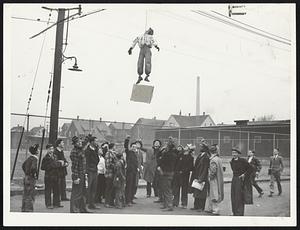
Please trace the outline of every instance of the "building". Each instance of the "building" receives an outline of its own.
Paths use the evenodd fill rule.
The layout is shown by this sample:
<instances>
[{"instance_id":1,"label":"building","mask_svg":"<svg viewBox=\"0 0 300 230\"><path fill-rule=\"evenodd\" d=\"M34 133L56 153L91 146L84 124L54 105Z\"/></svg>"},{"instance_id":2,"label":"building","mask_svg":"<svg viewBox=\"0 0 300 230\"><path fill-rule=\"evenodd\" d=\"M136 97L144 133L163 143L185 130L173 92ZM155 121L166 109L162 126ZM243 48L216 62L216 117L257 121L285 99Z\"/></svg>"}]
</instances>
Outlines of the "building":
<instances>
[{"instance_id":1,"label":"building","mask_svg":"<svg viewBox=\"0 0 300 230\"><path fill-rule=\"evenodd\" d=\"M132 125L127 123L115 122L114 122L110 124L109 127L111 131L111 133L113 137L113 141L116 143L123 143L123 142L127 135L130 135L131 137L131 131Z\"/></svg>"},{"instance_id":2,"label":"building","mask_svg":"<svg viewBox=\"0 0 300 230\"><path fill-rule=\"evenodd\" d=\"M225 125L220 125L205 127L174 128L168 129L157 129L155 132L155 137L164 141L170 136L173 136L177 141L179 143L184 145L189 143L196 144L196 147L200 139L203 138L207 140L209 144L217 143L220 147L221 155L231 155L231 151L232 147L238 146L244 155L245 156L247 151L251 149L255 150L257 156L270 156L273 152L273 148L279 148L283 157L290 157L290 120L260 121L256 121L240 120L235 122L235 124Z\"/></svg>"},{"instance_id":3,"label":"building","mask_svg":"<svg viewBox=\"0 0 300 230\"><path fill-rule=\"evenodd\" d=\"M72 123L64 123L60 129L60 135L63 136L67 136L66 133L68 130L71 124Z\"/></svg>"},{"instance_id":4,"label":"building","mask_svg":"<svg viewBox=\"0 0 300 230\"><path fill-rule=\"evenodd\" d=\"M204 115L192 116L185 116L180 114L178 115L170 115L169 119L164 123L163 128L174 128L174 127L178 128L197 127L204 127L215 126L215 124L210 115L205 115L205 113L202 114Z\"/></svg>"},{"instance_id":5,"label":"building","mask_svg":"<svg viewBox=\"0 0 300 230\"><path fill-rule=\"evenodd\" d=\"M146 147L150 148L152 145L152 143L155 138L155 129L161 129L165 122L165 120L159 120L155 117L151 119L141 118L139 118L132 128L131 130L132 138L130 139L135 140L141 139L143 143L144 147Z\"/></svg>"},{"instance_id":6,"label":"building","mask_svg":"<svg viewBox=\"0 0 300 230\"><path fill-rule=\"evenodd\" d=\"M19 126L19 125L12 128L11 129L11 149L17 149L19 144L23 128L23 126ZM26 141L27 133L28 132L24 131L21 144L20 147L21 150L25 148L26 148Z\"/></svg>"},{"instance_id":7,"label":"building","mask_svg":"<svg viewBox=\"0 0 300 230\"><path fill-rule=\"evenodd\" d=\"M113 141L113 137L110 129L105 122L92 120L87 120L73 119L67 131L66 132L66 136L68 140L68 146L71 147L71 140L73 136L85 135L91 134L97 138L99 142L109 141Z\"/></svg>"}]
</instances>

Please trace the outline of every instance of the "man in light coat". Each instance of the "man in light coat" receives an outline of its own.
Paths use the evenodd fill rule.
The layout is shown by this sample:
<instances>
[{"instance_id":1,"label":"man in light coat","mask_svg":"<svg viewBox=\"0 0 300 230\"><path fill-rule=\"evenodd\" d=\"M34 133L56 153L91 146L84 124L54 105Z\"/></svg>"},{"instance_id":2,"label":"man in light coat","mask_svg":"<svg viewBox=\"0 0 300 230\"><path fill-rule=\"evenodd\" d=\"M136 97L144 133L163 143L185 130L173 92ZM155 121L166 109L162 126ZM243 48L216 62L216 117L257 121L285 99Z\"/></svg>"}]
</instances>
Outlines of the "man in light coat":
<instances>
[{"instance_id":1,"label":"man in light coat","mask_svg":"<svg viewBox=\"0 0 300 230\"><path fill-rule=\"evenodd\" d=\"M217 145L218 144L215 144L211 146L209 150L211 155L210 159L209 172L209 182L208 203L208 210L207 212L211 213L214 215L219 215L219 203L223 201L224 197L224 180L222 162L220 157L219 156L219 149Z\"/></svg>"}]
</instances>

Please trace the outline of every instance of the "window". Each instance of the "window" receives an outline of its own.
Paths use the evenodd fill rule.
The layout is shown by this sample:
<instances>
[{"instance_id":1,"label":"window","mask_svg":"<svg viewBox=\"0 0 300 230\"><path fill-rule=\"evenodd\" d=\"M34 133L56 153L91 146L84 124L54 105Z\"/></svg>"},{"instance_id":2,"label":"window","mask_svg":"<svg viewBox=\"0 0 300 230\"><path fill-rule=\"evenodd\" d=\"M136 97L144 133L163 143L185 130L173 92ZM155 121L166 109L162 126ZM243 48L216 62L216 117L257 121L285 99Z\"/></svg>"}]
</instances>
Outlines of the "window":
<instances>
[{"instance_id":1,"label":"window","mask_svg":"<svg viewBox=\"0 0 300 230\"><path fill-rule=\"evenodd\" d=\"M224 143L231 143L231 139L230 136L224 136L223 139Z\"/></svg>"},{"instance_id":2,"label":"window","mask_svg":"<svg viewBox=\"0 0 300 230\"><path fill-rule=\"evenodd\" d=\"M257 143L261 143L261 136L254 136L254 142Z\"/></svg>"}]
</instances>

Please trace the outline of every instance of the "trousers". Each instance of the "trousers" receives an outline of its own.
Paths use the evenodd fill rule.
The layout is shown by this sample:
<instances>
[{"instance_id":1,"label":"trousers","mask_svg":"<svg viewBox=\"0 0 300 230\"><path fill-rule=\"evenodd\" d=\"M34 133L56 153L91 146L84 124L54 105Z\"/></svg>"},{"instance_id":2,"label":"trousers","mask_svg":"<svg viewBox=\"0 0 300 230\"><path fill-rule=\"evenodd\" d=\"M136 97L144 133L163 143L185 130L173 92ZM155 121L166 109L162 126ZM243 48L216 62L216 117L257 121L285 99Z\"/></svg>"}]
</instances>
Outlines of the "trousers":
<instances>
[{"instance_id":1,"label":"trousers","mask_svg":"<svg viewBox=\"0 0 300 230\"><path fill-rule=\"evenodd\" d=\"M113 178L109 177L108 176L105 180L106 184L105 193L105 204L107 205L114 206L114 201L115 193L113 185Z\"/></svg>"},{"instance_id":2,"label":"trousers","mask_svg":"<svg viewBox=\"0 0 300 230\"><path fill-rule=\"evenodd\" d=\"M63 177L59 177L58 179L59 193L60 200L63 200L67 198L66 195L66 178L64 175Z\"/></svg>"},{"instance_id":3,"label":"trousers","mask_svg":"<svg viewBox=\"0 0 300 230\"><path fill-rule=\"evenodd\" d=\"M22 202L22 212L33 212L34 210L33 206L35 199L35 187L36 181L33 177L29 176L26 175L23 181L24 188Z\"/></svg>"},{"instance_id":4,"label":"trousers","mask_svg":"<svg viewBox=\"0 0 300 230\"><path fill-rule=\"evenodd\" d=\"M104 174L98 174L97 179L97 186L95 198L95 202L97 203L101 203L103 197L104 199L105 197L105 178Z\"/></svg>"},{"instance_id":5,"label":"trousers","mask_svg":"<svg viewBox=\"0 0 300 230\"><path fill-rule=\"evenodd\" d=\"M94 205L96 192L97 186L97 172L88 171L87 173L88 175L88 186L87 197L87 201L90 206L92 206Z\"/></svg>"},{"instance_id":6,"label":"trousers","mask_svg":"<svg viewBox=\"0 0 300 230\"><path fill-rule=\"evenodd\" d=\"M183 206L187 206L188 200L188 192L189 178L189 174L177 174L174 176L173 183L173 195L174 193L173 205L177 206L179 205L179 201L180 193L181 191L181 203Z\"/></svg>"},{"instance_id":7,"label":"trousers","mask_svg":"<svg viewBox=\"0 0 300 230\"><path fill-rule=\"evenodd\" d=\"M85 182L85 178L84 176L80 178L80 180L79 184L76 184L72 183L72 188L70 202L70 213L75 213L86 212L86 191Z\"/></svg>"},{"instance_id":8,"label":"trousers","mask_svg":"<svg viewBox=\"0 0 300 230\"><path fill-rule=\"evenodd\" d=\"M163 175L162 174L161 182L162 190L163 200L164 206L169 208L173 207L173 202L172 186L173 174L171 173L167 173Z\"/></svg>"},{"instance_id":9,"label":"trousers","mask_svg":"<svg viewBox=\"0 0 300 230\"><path fill-rule=\"evenodd\" d=\"M45 203L46 207L53 205L55 206L59 206L60 204L59 192L58 177L44 177L45 189ZM53 204L52 201L52 193L53 195Z\"/></svg>"},{"instance_id":10,"label":"trousers","mask_svg":"<svg viewBox=\"0 0 300 230\"><path fill-rule=\"evenodd\" d=\"M146 75L149 75L151 72L151 57L152 55L151 50L148 46L144 45L141 49L140 47L140 54L139 52L138 62L137 67L138 65L137 71L139 76L141 76L143 73L144 67L145 65L145 71Z\"/></svg>"},{"instance_id":11,"label":"trousers","mask_svg":"<svg viewBox=\"0 0 300 230\"><path fill-rule=\"evenodd\" d=\"M255 186L255 188L259 194L263 191L258 185L255 179L255 176L257 175L253 174L252 173L250 180L251 178L251 183L254 188Z\"/></svg>"},{"instance_id":12,"label":"trousers","mask_svg":"<svg viewBox=\"0 0 300 230\"><path fill-rule=\"evenodd\" d=\"M280 172L274 172L271 174L270 183L270 192L273 193L274 193L274 183L276 180L277 184L278 192L281 193L282 193L282 190L280 176Z\"/></svg>"},{"instance_id":13,"label":"trousers","mask_svg":"<svg viewBox=\"0 0 300 230\"><path fill-rule=\"evenodd\" d=\"M126 176L126 180L125 195L126 203L131 203L133 200L136 184L136 172L127 172Z\"/></svg>"}]
</instances>

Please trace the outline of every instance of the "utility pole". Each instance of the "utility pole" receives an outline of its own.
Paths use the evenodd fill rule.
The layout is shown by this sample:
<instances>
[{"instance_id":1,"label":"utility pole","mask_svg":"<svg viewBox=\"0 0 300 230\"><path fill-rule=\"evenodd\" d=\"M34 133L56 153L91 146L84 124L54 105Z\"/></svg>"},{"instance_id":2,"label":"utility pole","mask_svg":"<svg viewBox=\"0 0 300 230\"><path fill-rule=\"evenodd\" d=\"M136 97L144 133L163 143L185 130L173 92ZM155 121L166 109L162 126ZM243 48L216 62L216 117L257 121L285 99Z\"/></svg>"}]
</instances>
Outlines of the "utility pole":
<instances>
[{"instance_id":1,"label":"utility pole","mask_svg":"<svg viewBox=\"0 0 300 230\"><path fill-rule=\"evenodd\" d=\"M58 9L58 17L57 22L58 22L56 30L56 42L55 46L54 65L54 70L53 81L52 94L51 109L50 124L49 143L54 144L57 138L58 133L58 129L59 107L60 98L61 78L61 69L62 61L63 55L62 57L63 37L64 27L65 9Z\"/></svg>"}]
</instances>

